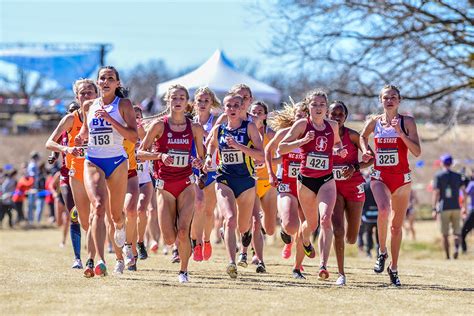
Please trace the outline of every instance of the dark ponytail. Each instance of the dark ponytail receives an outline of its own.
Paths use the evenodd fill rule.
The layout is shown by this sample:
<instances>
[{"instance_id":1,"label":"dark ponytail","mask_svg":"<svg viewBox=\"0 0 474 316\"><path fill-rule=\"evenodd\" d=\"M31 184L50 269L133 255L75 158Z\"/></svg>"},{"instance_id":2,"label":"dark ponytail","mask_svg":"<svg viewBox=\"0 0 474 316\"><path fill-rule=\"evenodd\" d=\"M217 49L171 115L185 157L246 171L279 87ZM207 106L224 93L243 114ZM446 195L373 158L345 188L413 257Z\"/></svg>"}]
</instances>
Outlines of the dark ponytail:
<instances>
[{"instance_id":1,"label":"dark ponytail","mask_svg":"<svg viewBox=\"0 0 474 316\"><path fill-rule=\"evenodd\" d=\"M129 89L121 86L115 89L115 96L119 97L120 98L128 98L129 94Z\"/></svg>"}]
</instances>

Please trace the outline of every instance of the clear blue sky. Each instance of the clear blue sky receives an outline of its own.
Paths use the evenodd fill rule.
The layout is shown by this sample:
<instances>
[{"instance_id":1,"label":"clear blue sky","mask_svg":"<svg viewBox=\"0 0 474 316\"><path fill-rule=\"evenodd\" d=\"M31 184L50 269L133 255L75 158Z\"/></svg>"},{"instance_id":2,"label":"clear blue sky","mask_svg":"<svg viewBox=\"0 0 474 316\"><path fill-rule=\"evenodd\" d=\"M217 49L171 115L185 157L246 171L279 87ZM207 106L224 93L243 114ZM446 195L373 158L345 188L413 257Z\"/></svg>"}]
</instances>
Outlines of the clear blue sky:
<instances>
[{"instance_id":1,"label":"clear blue sky","mask_svg":"<svg viewBox=\"0 0 474 316\"><path fill-rule=\"evenodd\" d=\"M106 61L120 69L129 69L138 63L154 59L163 59L172 70L177 70L202 63L218 48L222 48L231 59L249 58L267 66L266 56L262 52L264 46L269 40L269 26L262 22L261 15L253 9L256 0L236 1L225 0L215 1L154 1L148 0L134 1L117 0L83 1L69 0L55 1L27 0L0 0L0 42L30 42L109 43L113 45L113 49L109 54ZM5 63L0 63L0 72L6 69Z\"/></svg>"}]
</instances>

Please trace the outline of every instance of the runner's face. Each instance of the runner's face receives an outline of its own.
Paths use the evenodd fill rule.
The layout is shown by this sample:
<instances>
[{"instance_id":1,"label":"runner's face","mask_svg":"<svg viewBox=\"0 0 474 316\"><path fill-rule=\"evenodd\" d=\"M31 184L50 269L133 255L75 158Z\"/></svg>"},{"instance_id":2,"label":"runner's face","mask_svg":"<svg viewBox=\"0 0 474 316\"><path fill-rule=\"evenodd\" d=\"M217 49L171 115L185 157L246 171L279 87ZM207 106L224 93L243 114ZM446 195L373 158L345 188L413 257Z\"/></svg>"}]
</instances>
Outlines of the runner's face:
<instances>
[{"instance_id":1,"label":"runner's face","mask_svg":"<svg viewBox=\"0 0 474 316\"><path fill-rule=\"evenodd\" d=\"M381 102L385 110L389 110L393 111L394 110L398 110L399 105L400 103L400 99L396 90L390 89L385 89L387 90L383 90L381 97Z\"/></svg>"},{"instance_id":2,"label":"runner's face","mask_svg":"<svg viewBox=\"0 0 474 316\"><path fill-rule=\"evenodd\" d=\"M196 110L201 113L209 113L211 108L212 103L212 99L210 95L207 93L201 93L197 95L196 95L194 103L195 109Z\"/></svg>"},{"instance_id":3,"label":"runner's face","mask_svg":"<svg viewBox=\"0 0 474 316\"><path fill-rule=\"evenodd\" d=\"M346 114L345 114L343 106L339 105L340 104L336 104L330 107L329 119L333 120L338 122L338 126L341 127L343 126L346 120Z\"/></svg>"},{"instance_id":4,"label":"runner's face","mask_svg":"<svg viewBox=\"0 0 474 316\"><path fill-rule=\"evenodd\" d=\"M240 98L233 97L229 97L224 99L224 104L225 114L230 118L239 117L241 111L243 107L242 106L242 102Z\"/></svg>"},{"instance_id":5,"label":"runner's face","mask_svg":"<svg viewBox=\"0 0 474 316\"><path fill-rule=\"evenodd\" d=\"M311 100L309 104L310 113L312 118L314 119L319 118L324 118L326 117L327 109L327 102L325 97L321 96L314 96Z\"/></svg>"},{"instance_id":6,"label":"runner's face","mask_svg":"<svg viewBox=\"0 0 474 316\"><path fill-rule=\"evenodd\" d=\"M247 111L249 107L253 100L248 89L244 88L238 89L235 93L239 95L243 98L243 110Z\"/></svg>"},{"instance_id":7,"label":"runner's face","mask_svg":"<svg viewBox=\"0 0 474 316\"><path fill-rule=\"evenodd\" d=\"M258 105L253 105L251 109L250 113L255 116L261 121L265 120L267 118L267 114L265 114L265 110L262 106Z\"/></svg>"},{"instance_id":8,"label":"runner's face","mask_svg":"<svg viewBox=\"0 0 474 316\"><path fill-rule=\"evenodd\" d=\"M139 121L142 119L142 112L140 110L136 109L134 109L135 113L136 120Z\"/></svg>"},{"instance_id":9,"label":"runner's face","mask_svg":"<svg viewBox=\"0 0 474 316\"><path fill-rule=\"evenodd\" d=\"M170 93L169 98L169 102L171 107L171 111L174 112L183 112L186 110L187 104L187 96L185 91L181 89L172 89Z\"/></svg>"},{"instance_id":10,"label":"runner's face","mask_svg":"<svg viewBox=\"0 0 474 316\"><path fill-rule=\"evenodd\" d=\"M102 92L102 95L107 95L114 94L116 89L116 88L120 86L120 81L117 80L116 75L114 70L110 69L102 69L99 73L97 83L101 92Z\"/></svg>"},{"instance_id":11,"label":"runner's face","mask_svg":"<svg viewBox=\"0 0 474 316\"><path fill-rule=\"evenodd\" d=\"M81 106L82 106L85 101L92 100L98 97L94 87L90 84L81 84L78 89L76 97L76 99Z\"/></svg>"}]
</instances>

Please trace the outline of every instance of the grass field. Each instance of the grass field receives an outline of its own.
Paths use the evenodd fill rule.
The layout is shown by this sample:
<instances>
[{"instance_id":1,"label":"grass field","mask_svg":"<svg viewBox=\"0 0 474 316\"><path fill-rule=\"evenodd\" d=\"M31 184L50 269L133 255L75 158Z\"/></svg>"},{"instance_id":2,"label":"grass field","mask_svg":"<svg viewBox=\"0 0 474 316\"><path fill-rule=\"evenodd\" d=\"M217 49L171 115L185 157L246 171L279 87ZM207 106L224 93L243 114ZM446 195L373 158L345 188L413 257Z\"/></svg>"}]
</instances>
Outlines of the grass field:
<instances>
[{"instance_id":1,"label":"grass field","mask_svg":"<svg viewBox=\"0 0 474 316\"><path fill-rule=\"evenodd\" d=\"M140 261L137 272L126 271L122 276L111 275L101 278L85 279L80 271L70 269L73 256L69 243L64 249L58 248L61 233L56 229L11 230L4 228L0 231L0 242L2 253L0 257L0 279L3 284L0 294L0 310L3 315L16 314L154 314L204 314L208 315L235 314L241 315L268 314L280 315L287 314L381 314L385 315L406 314L471 314L474 295L474 254L472 249L457 260L444 261L436 222L428 221L416 222L418 241L404 240L399 270L403 287L399 289L389 286L387 274L376 275L372 269L374 260L359 255L356 246L349 246L346 250L346 273L349 284L342 288L334 284L337 274L335 258L331 256L328 267L331 274L329 281L317 281L318 259L305 260L305 272L307 279L301 281L291 278L292 262L280 258L281 240L269 240L265 251L268 274L257 274L254 267L240 268L238 280L231 280L225 272L226 261L222 244L214 246L214 254L209 262L190 262L190 283L182 285L177 282L178 265L170 263L170 256L152 254L148 260ZM114 261L112 255L107 255L108 269L112 272ZM474 245L472 235L467 244Z\"/></svg>"}]
</instances>

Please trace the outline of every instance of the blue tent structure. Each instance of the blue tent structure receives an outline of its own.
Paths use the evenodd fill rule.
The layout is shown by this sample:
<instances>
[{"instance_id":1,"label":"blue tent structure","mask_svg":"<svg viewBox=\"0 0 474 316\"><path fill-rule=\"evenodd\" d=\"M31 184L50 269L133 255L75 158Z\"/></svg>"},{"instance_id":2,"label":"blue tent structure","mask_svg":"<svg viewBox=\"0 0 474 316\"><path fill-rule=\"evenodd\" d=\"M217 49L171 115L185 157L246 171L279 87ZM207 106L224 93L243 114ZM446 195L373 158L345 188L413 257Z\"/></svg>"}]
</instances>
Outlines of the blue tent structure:
<instances>
[{"instance_id":1,"label":"blue tent structure","mask_svg":"<svg viewBox=\"0 0 474 316\"><path fill-rule=\"evenodd\" d=\"M67 89L71 87L72 83L79 78L87 78L103 63L105 55L112 46L103 44L87 44L83 45L73 44L4 44L0 46L0 61L14 64L19 68L31 71L35 71L48 78L55 81L61 86Z\"/></svg>"}]
</instances>

